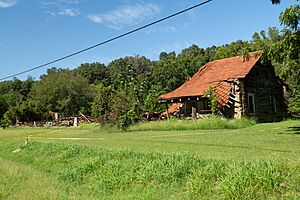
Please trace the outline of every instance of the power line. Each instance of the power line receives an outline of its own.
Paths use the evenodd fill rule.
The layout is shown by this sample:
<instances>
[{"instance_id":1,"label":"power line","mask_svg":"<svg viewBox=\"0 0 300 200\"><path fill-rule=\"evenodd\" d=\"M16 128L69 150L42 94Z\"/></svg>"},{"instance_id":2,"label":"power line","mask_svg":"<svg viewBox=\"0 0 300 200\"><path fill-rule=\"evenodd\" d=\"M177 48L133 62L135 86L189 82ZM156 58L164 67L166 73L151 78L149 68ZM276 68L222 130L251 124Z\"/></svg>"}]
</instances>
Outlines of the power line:
<instances>
[{"instance_id":1,"label":"power line","mask_svg":"<svg viewBox=\"0 0 300 200\"><path fill-rule=\"evenodd\" d=\"M112 38L102 42L89 47L78 51L59 58L41 65L24 71L5 77L0 79L0 81L18 76L40 68L47 66L74 56L89 50L93 49L97 47L113 41L121 38L141 30L153 25L161 22L181 14L201 6L213 1L214 0L208 0L190 7L160 19L153 22L147 24L138 28L132 30L125 33Z\"/></svg>"}]
</instances>

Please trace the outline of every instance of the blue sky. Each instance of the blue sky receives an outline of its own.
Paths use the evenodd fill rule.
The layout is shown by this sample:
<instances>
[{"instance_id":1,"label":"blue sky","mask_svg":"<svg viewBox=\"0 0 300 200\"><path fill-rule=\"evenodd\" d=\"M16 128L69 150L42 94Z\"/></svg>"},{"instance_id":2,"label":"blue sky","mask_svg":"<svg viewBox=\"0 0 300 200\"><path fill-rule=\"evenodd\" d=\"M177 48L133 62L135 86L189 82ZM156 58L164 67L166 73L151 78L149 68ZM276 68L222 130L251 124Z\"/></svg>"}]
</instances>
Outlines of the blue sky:
<instances>
[{"instance_id":1,"label":"blue sky","mask_svg":"<svg viewBox=\"0 0 300 200\"><path fill-rule=\"evenodd\" d=\"M31 0L0 0L0 78L8 76L42 64L108 39L155 20L201 2L201 0L182 0L178 1L170 0L144 0L139 1L134 0ZM281 5L272 5L270 0L213 0L212 2L196 9L121 39L52 65L18 77L23 80L30 75L37 80L49 67L60 67L72 69L83 63L90 62L100 62L108 64L111 60L126 56L137 55L142 55L154 60L158 59L159 53L163 51L174 51L178 53L183 49L193 44L204 48L214 45L222 45L239 39L250 40L253 33L273 26L280 27L278 16L286 7L295 4L295 0L284 0Z\"/></svg>"}]
</instances>

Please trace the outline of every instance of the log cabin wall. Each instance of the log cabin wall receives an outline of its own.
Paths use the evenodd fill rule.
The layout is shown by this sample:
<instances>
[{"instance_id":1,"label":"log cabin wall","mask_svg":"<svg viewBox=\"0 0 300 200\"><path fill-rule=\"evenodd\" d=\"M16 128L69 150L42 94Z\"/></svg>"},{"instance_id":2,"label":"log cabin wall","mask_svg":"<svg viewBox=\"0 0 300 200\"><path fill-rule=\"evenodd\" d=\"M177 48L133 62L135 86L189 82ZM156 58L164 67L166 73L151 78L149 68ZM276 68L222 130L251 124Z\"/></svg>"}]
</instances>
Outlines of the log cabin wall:
<instances>
[{"instance_id":1,"label":"log cabin wall","mask_svg":"<svg viewBox=\"0 0 300 200\"><path fill-rule=\"evenodd\" d=\"M244 93L241 98L244 100L243 107L244 116L256 117L257 121L264 122L279 121L283 119L286 115L287 111L287 105L286 107L283 91L283 86L275 74L274 68L270 65L265 65L258 62L251 70L244 80Z\"/></svg>"}]
</instances>

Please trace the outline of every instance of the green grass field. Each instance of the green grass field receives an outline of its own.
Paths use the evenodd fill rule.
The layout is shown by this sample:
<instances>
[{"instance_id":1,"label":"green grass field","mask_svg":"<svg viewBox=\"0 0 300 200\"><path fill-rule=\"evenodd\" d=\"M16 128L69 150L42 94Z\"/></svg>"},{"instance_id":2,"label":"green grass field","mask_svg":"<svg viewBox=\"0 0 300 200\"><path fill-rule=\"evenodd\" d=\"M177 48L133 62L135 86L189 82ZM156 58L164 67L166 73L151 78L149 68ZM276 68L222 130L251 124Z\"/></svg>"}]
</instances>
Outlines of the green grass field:
<instances>
[{"instance_id":1,"label":"green grass field","mask_svg":"<svg viewBox=\"0 0 300 200\"><path fill-rule=\"evenodd\" d=\"M267 199L300 199L300 121L289 120L278 123L259 124L240 129L192 130L174 130L154 131L142 125L131 128L129 132L117 132L108 128L100 128L94 125L66 128L15 128L0 130L0 199ZM30 140L28 145L24 146L25 134L30 134ZM12 152L16 149L20 152Z\"/></svg>"}]
</instances>

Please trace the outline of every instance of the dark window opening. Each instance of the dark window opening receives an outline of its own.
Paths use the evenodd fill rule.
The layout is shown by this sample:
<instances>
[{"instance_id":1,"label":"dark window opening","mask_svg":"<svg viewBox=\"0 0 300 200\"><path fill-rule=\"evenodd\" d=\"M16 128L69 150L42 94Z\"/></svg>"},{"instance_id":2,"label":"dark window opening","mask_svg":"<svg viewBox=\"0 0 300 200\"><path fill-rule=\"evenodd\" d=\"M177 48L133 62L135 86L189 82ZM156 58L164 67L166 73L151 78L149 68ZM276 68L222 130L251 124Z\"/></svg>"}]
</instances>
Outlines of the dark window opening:
<instances>
[{"instance_id":1,"label":"dark window opening","mask_svg":"<svg viewBox=\"0 0 300 200\"><path fill-rule=\"evenodd\" d=\"M251 114L255 113L255 107L254 98L254 94L248 94L248 104L249 114Z\"/></svg>"},{"instance_id":2,"label":"dark window opening","mask_svg":"<svg viewBox=\"0 0 300 200\"><path fill-rule=\"evenodd\" d=\"M210 101L207 100L203 101L203 110L210 110L211 109L209 103L209 102Z\"/></svg>"},{"instance_id":3,"label":"dark window opening","mask_svg":"<svg viewBox=\"0 0 300 200\"><path fill-rule=\"evenodd\" d=\"M270 99L270 104L271 108L270 106L271 112L271 113L275 113L276 111L276 98L273 96L271 96Z\"/></svg>"}]
</instances>

